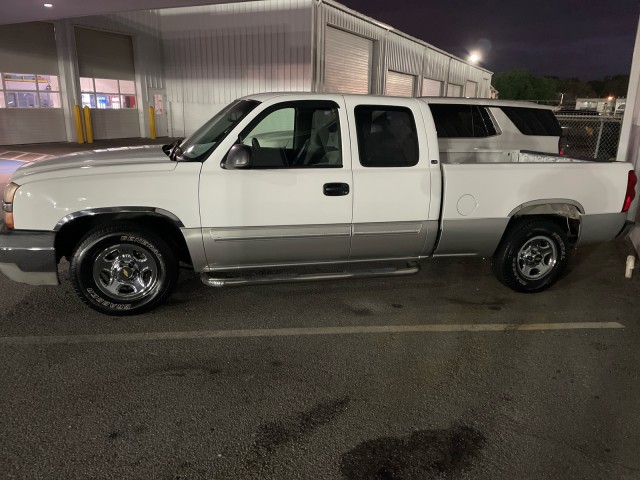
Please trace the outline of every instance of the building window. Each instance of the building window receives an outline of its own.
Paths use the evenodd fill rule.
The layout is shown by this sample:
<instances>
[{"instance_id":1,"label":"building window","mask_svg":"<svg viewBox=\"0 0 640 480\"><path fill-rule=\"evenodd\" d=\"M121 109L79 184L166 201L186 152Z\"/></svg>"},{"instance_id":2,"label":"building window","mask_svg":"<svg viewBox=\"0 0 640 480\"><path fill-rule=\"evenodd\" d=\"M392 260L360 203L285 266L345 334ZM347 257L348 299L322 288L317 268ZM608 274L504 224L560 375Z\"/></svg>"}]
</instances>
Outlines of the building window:
<instances>
[{"instance_id":1,"label":"building window","mask_svg":"<svg viewBox=\"0 0 640 480\"><path fill-rule=\"evenodd\" d=\"M137 108L135 82L130 80L121 80L81 77L80 82L82 106L87 106L91 108L106 109L132 109Z\"/></svg>"},{"instance_id":2,"label":"building window","mask_svg":"<svg viewBox=\"0 0 640 480\"><path fill-rule=\"evenodd\" d=\"M61 108L61 104L58 77L53 75L14 73L2 73L0 85L0 108Z\"/></svg>"}]
</instances>

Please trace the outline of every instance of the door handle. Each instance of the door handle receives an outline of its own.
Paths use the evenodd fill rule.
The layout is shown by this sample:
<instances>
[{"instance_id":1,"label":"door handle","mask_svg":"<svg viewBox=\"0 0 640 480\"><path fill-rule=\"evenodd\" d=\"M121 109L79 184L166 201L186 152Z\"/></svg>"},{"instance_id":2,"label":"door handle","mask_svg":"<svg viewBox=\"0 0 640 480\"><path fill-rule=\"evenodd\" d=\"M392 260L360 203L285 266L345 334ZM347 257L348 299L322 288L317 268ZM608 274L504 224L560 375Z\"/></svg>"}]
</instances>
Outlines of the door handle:
<instances>
[{"instance_id":1,"label":"door handle","mask_svg":"<svg viewBox=\"0 0 640 480\"><path fill-rule=\"evenodd\" d=\"M341 196L348 195L350 191L349 185L345 183L327 183L323 185L323 192L325 196Z\"/></svg>"}]
</instances>

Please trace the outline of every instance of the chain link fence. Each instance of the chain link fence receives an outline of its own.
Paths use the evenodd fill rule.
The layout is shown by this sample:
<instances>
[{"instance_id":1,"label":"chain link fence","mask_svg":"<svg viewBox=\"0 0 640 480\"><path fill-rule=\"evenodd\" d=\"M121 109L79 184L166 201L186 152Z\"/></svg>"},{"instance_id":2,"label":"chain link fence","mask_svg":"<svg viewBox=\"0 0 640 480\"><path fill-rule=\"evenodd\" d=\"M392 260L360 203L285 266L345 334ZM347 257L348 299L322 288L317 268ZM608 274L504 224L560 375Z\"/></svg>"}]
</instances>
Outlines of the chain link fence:
<instances>
[{"instance_id":1,"label":"chain link fence","mask_svg":"<svg viewBox=\"0 0 640 480\"><path fill-rule=\"evenodd\" d=\"M615 159L617 153L623 116L608 116L576 114L563 114L557 111L556 116L562 128L564 138L568 146L565 150L566 155L579 158L595 158L601 160Z\"/></svg>"}]
</instances>

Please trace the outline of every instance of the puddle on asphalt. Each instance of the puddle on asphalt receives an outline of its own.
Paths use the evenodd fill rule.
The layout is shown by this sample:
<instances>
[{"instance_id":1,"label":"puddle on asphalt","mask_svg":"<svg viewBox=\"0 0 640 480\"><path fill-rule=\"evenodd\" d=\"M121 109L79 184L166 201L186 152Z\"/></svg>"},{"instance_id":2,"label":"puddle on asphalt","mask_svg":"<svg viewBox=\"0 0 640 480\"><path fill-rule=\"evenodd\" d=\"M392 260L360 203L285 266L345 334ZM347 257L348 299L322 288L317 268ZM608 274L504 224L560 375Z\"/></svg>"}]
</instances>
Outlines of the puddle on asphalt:
<instances>
[{"instance_id":1,"label":"puddle on asphalt","mask_svg":"<svg viewBox=\"0 0 640 480\"><path fill-rule=\"evenodd\" d=\"M484 435L472 427L459 425L448 429L418 431L406 437L386 437L364 442L342 456L340 467L341 473L346 480L418 480L458 478L461 472L469 466L472 459L476 457L482 449L486 441Z\"/></svg>"}]
</instances>

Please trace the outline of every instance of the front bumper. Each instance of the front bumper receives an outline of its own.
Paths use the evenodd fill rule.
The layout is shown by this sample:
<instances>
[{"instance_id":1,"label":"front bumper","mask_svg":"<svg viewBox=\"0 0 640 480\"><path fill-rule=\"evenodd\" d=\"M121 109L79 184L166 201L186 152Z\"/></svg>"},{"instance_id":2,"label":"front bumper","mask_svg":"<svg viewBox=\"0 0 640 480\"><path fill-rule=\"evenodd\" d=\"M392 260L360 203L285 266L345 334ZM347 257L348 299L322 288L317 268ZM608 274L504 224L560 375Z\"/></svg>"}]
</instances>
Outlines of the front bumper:
<instances>
[{"instance_id":1,"label":"front bumper","mask_svg":"<svg viewBox=\"0 0 640 480\"><path fill-rule=\"evenodd\" d=\"M34 285L59 285L57 270L56 254L54 245L55 237L55 232L45 231L7 230L4 224L0 224L0 272L13 281Z\"/></svg>"}]
</instances>

